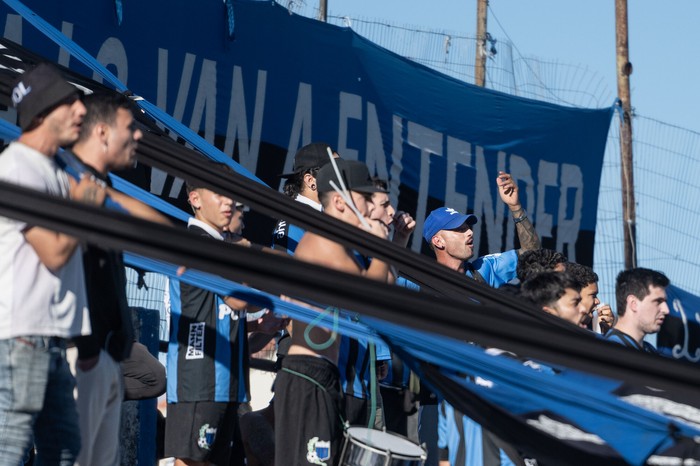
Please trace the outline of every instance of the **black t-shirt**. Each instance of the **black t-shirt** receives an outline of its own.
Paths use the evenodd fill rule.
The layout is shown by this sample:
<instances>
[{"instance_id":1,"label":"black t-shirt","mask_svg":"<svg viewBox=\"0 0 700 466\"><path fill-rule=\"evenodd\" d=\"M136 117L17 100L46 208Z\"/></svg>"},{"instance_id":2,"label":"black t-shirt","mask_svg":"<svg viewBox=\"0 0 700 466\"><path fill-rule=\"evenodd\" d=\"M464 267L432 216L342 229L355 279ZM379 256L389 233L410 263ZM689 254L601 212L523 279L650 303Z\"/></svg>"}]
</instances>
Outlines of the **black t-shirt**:
<instances>
[{"instance_id":1,"label":"black t-shirt","mask_svg":"<svg viewBox=\"0 0 700 466\"><path fill-rule=\"evenodd\" d=\"M134 331L126 293L126 277L122 252L103 248L89 242L84 248L83 261L92 331L91 335L75 338L75 343L79 351L79 359L86 359L97 355L101 349L105 349L115 361L121 361L129 356L134 338ZM89 166L84 166L98 179L111 186L109 178L104 176Z\"/></svg>"}]
</instances>

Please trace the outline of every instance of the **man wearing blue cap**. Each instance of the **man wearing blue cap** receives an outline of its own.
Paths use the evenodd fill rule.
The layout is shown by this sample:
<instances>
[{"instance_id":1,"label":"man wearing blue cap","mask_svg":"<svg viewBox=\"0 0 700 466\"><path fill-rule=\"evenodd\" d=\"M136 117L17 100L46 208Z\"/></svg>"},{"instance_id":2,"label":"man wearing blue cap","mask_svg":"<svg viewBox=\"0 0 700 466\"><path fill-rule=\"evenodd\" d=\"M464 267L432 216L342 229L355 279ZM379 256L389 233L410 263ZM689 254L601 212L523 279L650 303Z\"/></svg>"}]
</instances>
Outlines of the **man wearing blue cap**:
<instances>
[{"instance_id":1,"label":"man wearing blue cap","mask_svg":"<svg viewBox=\"0 0 700 466\"><path fill-rule=\"evenodd\" d=\"M473 241L474 233L472 228L477 222L477 217L471 214L466 215L447 207L441 207L431 212L424 224L423 236L435 253L438 263L465 274L474 280L497 288L515 278L519 252L540 247L540 242L537 234L520 203L517 185L509 174L499 172L497 183L500 197L509 208L513 216L521 246L520 250L510 250L503 253L490 254L468 262L474 256ZM448 403L442 401L438 423L440 465L460 466L464 464L475 465L491 465L508 466L520 463L517 452L467 417L456 411Z\"/></svg>"},{"instance_id":2,"label":"man wearing blue cap","mask_svg":"<svg viewBox=\"0 0 700 466\"><path fill-rule=\"evenodd\" d=\"M481 257L472 262L467 261L474 256L473 243L473 225L477 223L477 217L471 214L466 215L447 207L438 208L431 212L424 224L423 236L435 253L437 261L449 268L460 272L477 281L485 283L496 288L515 278L519 253L526 250L540 248L539 238L525 211L520 204L517 185L509 174L500 171L497 182L501 199L509 208L514 219L521 247L518 251L513 250Z\"/></svg>"}]
</instances>

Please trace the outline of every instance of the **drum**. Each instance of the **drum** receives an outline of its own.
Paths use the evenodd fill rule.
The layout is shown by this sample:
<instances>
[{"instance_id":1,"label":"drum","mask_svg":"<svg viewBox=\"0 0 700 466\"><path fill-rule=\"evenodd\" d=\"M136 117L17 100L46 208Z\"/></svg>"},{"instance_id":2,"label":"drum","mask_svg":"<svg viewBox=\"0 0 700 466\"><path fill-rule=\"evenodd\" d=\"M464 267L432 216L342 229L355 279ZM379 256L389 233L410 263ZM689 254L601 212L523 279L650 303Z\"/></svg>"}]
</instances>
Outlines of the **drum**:
<instances>
[{"instance_id":1,"label":"drum","mask_svg":"<svg viewBox=\"0 0 700 466\"><path fill-rule=\"evenodd\" d=\"M427 458L425 450L402 436L386 432L360 427L349 427L345 434L345 440L339 463L340 466L422 466Z\"/></svg>"}]
</instances>

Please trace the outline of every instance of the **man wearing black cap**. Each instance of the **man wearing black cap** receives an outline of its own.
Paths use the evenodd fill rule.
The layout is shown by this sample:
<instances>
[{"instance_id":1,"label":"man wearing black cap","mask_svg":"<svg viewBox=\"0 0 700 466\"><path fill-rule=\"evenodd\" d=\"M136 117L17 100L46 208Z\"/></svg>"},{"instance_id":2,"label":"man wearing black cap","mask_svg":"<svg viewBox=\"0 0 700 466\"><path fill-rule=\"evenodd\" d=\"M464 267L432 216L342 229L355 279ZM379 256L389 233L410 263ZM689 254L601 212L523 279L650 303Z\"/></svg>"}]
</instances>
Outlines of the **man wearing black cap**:
<instances>
[{"instance_id":1,"label":"man wearing black cap","mask_svg":"<svg viewBox=\"0 0 700 466\"><path fill-rule=\"evenodd\" d=\"M65 339L90 333L84 275L78 240L70 236L5 218L0 218L0 316L0 456L6 464L20 464L33 439L37 449L37 463L72 465L80 448L80 437L73 390L74 382L65 359ZM71 144L77 140L85 110L76 88L65 81L54 67L47 64L40 64L20 77L12 93L12 100L18 111L22 135L0 155L0 179L61 197L68 197L94 205L101 205L105 197L104 189L87 176L78 183L71 182L53 159L59 147Z\"/></svg>"},{"instance_id":2,"label":"man wearing black cap","mask_svg":"<svg viewBox=\"0 0 700 466\"><path fill-rule=\"evenodd\" d=\"M342 431L342 399L337 365L340 339L336 333L301 321L293 321L292 344L277 376L275 390L275 464L279 466L318 464L334 465L338 458ZM329 163L319 170L317 178L317 187L324 213L347 223L360 227L368 220L374 207L371 201L371 194L380 191L372 182L367 167L360 162L337 160L340 182L333 165ZM351 251L342 245L324 237L309 232L304 235L295 252L295 258L356 275L363 275L386 282L389 269L387 264L375 258L366 270L357 260ZM386 238L386 229L382 229L378 223L370 223L373 234ZM335 187L342 189L343 183L348 191L336 191Z\"/></svg>"},{"instance_id":3,"label":"man wearing black cap","mask_svg":"<svg viewBox=\"0 0 700 466\"><path fill-rule=\"evenodd\" d=\"M304 146L296 153L292 172L278 175L286 180L283 190L286 195L318 211L322 210L318 195L316 175L321 167L329 162L329 145L323 142L316 142ZM277 224L273 233L273 248L293 254L299 241L304 234L304 230L281 219ZM337 158L337 154L333 152L333 156Z\"/></svg>"}]
</instances>

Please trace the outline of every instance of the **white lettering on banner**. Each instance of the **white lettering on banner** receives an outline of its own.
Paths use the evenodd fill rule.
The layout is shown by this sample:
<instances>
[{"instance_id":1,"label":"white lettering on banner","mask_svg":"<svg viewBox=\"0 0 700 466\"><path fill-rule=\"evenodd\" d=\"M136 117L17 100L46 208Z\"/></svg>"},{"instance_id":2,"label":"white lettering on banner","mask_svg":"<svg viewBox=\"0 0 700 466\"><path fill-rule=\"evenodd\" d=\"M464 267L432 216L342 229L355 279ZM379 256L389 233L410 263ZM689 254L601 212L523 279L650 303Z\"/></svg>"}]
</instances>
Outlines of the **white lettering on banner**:
<instances>
[{"instance_id":1,"label":"white lettering on banner","mask_svg":"<svg viewBox=\"0 0 700 466\"><path fill-rule=\"evenodd\" d=\"M676 359L684 358L696 363L700 361L700 348L696 348L694 356L690 354L689 347L690 332L689 330L688 319L686 315L685 310L680 299L673 299L672 304L674 311L680 314L683 327L683 345L677 344L672 347L672 356ZM695 312L695 321L700 323L700 313Z\"/></svg>"},{"instance_id":2,"label":"white lettering on banner","mask_svg":"<svg viewBox=\"0 0 700 466\"><path fill-rule=\"evenodd\" d=\"M172 115L177 120L183 122L185 109L193 75L196 56L186 52L180 81L176 101ZM167 112L167 107L165 100L163 109Z\"/></svg>"},{"instance_id":3,"label":"white lettering on banner","mask_svg":"<svg viewBox=\"0 0 700 466\"><path fill-rule=\"evenodd\" d=\"M187 53L184 60L178 92L172 116L179 121L183 121L184 113L190 86L192 79L196 57L194 54ZM169 113L167 106L167 91L169 52L164 49L159 49L158 55L157 100L157 106L167 113ZM151 187L150 189L153 194L161 195L164 187L167 174L157 169L152 169ZM177 198L185 181L177 177L173 182L169 195L172 198Z\"/></svg>"},{"instance_id":4,"label":"white lettering on banner","mask_svg":"<svg viewBox=\"0 0 700 466\"><path fill-rule=\"evenodd\" d=\"M392 154L390 171L391 175L390 196L391 204L398 207L398 202L400 187L400 181L403 170L403 121L399 116L393 115L392 118Z\"/></svg>"},{"instance_id":5,"label":"white lettering on banner","mask_svg":"<svg viewBox=\"0 0 700 466\"><path fill-rule=\"evenodd\" d=\"M116 76L118 80L126 85L128 81L128 60L125 49L121 41L115 37L109 37L102 45L96 56L97 61L106 67L113 64L116 69L116 73L110 69ZM93 79L101 84L103 80L99 73L94 72Z\"/></svg>"},{"instance_id":6,"label":"white lettering on banner","mask_svg":"<svg viewBox=\"0 0 700 466\"><path fill-rule=\"evenodd\" d=\"M540 238L547 237L552 237L553 219L552 214L545 211L545 203L547 187L557 187L557 178L558 166L556 163L540 160L538 168L538 187L536 216L536 230Z\"/></svg>"},{"instance_id":7,"label":"white lettering on banner","mask_svg":"<svg viewBox=\"0 0 700 466\"><path fill-rule=\"evenodd\" d=\"M557 239L556 250L561 251L566 255L571 262L576 262L576 254L575 247L581 223L581 215L583 203L583 176L579 166L565 163L561 165L560 191L557 226ZM567 218L568 203L569 199L568 192L574 189L574 204L571 218Z\"/></svg>"},{"instance_id":8,"label":"white lettering on banner","mask_svg":"<svg viewBox=\"0 0 700 466\"><path fill-rule=\"evenodd\" d=\"M4 37L22 46L22 26L23 22L21 16L16 14L8 14L5 20ZM17 121L17 110L12 106L7 106L5 110L0 110L0 118L10 122Z\"/></svg>"},{"instance_id":9,"label":"white lettering on banner","mask_svg":"<svg viewBox=\"0 0 700 466\"><path fill-rule=\"evenodd\" d=\"M340 92L339 99L339 125L337 151L344 160L359 160L359 154L358 150L347 147L348 135L348 119L362 120L362 100L361 96L344 92Z\"/></svg>"},{"instance_id":10,"label":"white lettering on banner","mask_svg":"<svg viewBox=\"0 0 700 466\"><path fill-rule=\"evenodd\" d=\"M534 204L535 200L534 188L535 184L532 175L532 170L530 166L524 158L514 154L509 157L509 172L519 187L519 198L522 206L529 215L534 215L531 211L530 207ZM506 245L514 245L515 230L512 215L507 215L506 238ZM525 190L522 189L524 183Z\"/></svg>"},{"instance_id":11,"label":"white lettering on banner","mask_svg":"<svg viewBox=\"0 0 700 466\"><path fill-rule=\"evenodd\" d=\"M418 200L416 210L414 217L416 221L416 232L422 232L426 214L428 191L430 176L430 158L431 154L439 156L443 156L442 147L442 134L434 130L410 121L408 123L407 142L409 145L420 149L420 172L418 178ZM413 234L411 248L414 250L420 250L422 238L422 234Z\"/></svg>"},{"instance_id":12,"label":"white lettering on banner","mask_svg":"<svg viewBox=\"0 0 700 466\"><path fill-rule=\"evenodd\" d=\"M472 163L471 143L449 136L447 138L447 154L446 181L444 198L445 200L444 205L462 212L466 212L468 205L468 196L457 190L458 184L464 186L457 177L458 167L467 167L472 170L474 170Z\"/></svg>"},{"instance_id":13,"label":"white lettering on banner","mask_svg":"<svg viewBox=\"0 0 700 466\"><path fill-rule=\"evenodd\" d=\"M504 205L500 200L495 182L496 175L488 172L483 148L476 145L475 156L475 163L478 176L475 177L474 204L474 213L482 224L486 226L487 238L489 252L500 252L502 247ZM474 252L478 253L482 238L478 231L482 229L477 226L477 232L474 236ZM497 170L505 170L505 153L499 151L498 156Z\"/></svg>"},{"instance_id":14,"label":"white lettering on banner","mask_svg":"<svg viewBox=\"0 0 700 466\"><path fill-rule=\"evenodd\" d=\"M525 422L530 425L561 440L567 440L581 442L588 442L600 445L605 445L605 441L595 434L584 431L570 424L564 423L550 418L542 414L536 419L529 419Z\"/></svg>"},{"instance_id":15,"label":"white lettering on banner","mask_svg":"<svg viewBox=\"0 0 700 466\"><path fill-rule=\"evenodd\" d=\"M166 105L167 101L168 51L159 47L158 51L156 105L162 110L167 112ZM161 195L163 191L168 174L159 168L153 167L151 171L150 192L157 195Z\"/></svg>"},{"instance_id":16,"label":"white lettering on banner","mask_svg":"<svg viewBox=\"0 0 700 466\"><path fill-rule=\"evenodd\" d=\"M312 85L300 81L298 89L297 99L294 116L283 173L287 173L292 172L294 156L298 149L312 142ZM280 185L280 189L283 185L285 180L281 180Z\"/></svg>"},{"instance_id":17,"label":"white lettering on banner","mask_svg":"<svg viewBox=\"0 0 700 466\"><path fill-rule=\"evenodd\" d=\"M673 456L651 455L647 459L645 464L652 466L700 466L700 461L695 460L691 459L684 459L677 457Z\"/></svg>"},{"instance_id":18,"label":"white lettering on banner","mask_svg":"<svg viewBox=\"0 0 700 466\"><path fill-rule=\"evenodd\" d=\"M216 78L217 74L216 62L208 59L203 59L193 108L189 128L195 132L200 132L202 117L206 108L204 128L204 139L208 142L213 145L215 135L217 82Z\"/></svg>"},{"instance_id":19,"label":"white lettering on banner","mask_svg":"<svg viewBox=\"0 0 700 466\"><path fill-rule=\"evenodd\" d=\"M484 148L395 115L391 116L391 154L387 155L377 107L373 102L363 102L362 95L340 91L338 101L338 133L337 150L345 159L358 160L363 154L371 173L390 181L390 199L395 206L400 198L400 180L417 191L417 201L414 212L417 223L417 234L413 235L411 248L420 251L422 239L420 233L425 218L430 187L431 158L446 156L445 187L432 192L444 192L445 205L463 212L471 205L485 227L489 251L496 251L511 248L515 242L514 225L498 195L495 180L497 173L488 173ZM583 175L579 165L539 160L536 172L523 156L498 152L496 163L497 170L509 170L521 189L521 201L535 224L541 238L552 237L556 217L557 233L557 249L565 251L571 260L575 260L575 247L581 223L583 200ZM197 132L203 130L206 141L213 142L216 130L218 86L228 85L217 81L217 61L201 58L201 69L196 77L194 72L199 60L193 53L184 53L180 74L171 79L168 49L157 49L156 102L158 106L179 121L189 117L191 129ZM233 65L224 148L224 152L231 155L237 140L240 163L252 172L257 172L265 111L268 72L264 70L246 70L257 74L253 109L249 109L251 88L244 88L245 69ZM313 141L312 122L313 85L300 81L290 128L284 172L291 172L294 155L299 148ZM102 63L115 69L117 77L124 83L128 77L128 58L122 42L110 36L101 45L97 57ZM22 43L22 19L17 15L8 14L5 23L5 36ZM406 145L419 150L419 173L410 174L404 173ZM161 196L166 185L167 174L155 168L151 170L150 191ZM476 170L474 186L468 186L458 176L464 169ZM184 184L181 179L175 179L168 195L177 198ZM168 105L168 81L178 84L175 101ZM73 34L73 23L62 22L62 30L70 38ZM196 85L192 111L187 113L188 96ZM349 147L349 141L361 141L364 135L364 147ZM58 55L61 63L68 64L68 56L62 50ZM547 205L558 206L557 212L547 212ZM479 250L480 234L475 236L475 249ZM549 202L548 196L559 196ZM353 134L364 129L366 134Z\"/></svg>"},{"instance_id":20,"label":"white lettering on banner","mask_svg":"<svg viewBox=\"0 0 700 466\"><path fill-rule=\"evenodd\" d=\"M69 67L70 55L67 50L61 47L59 53L57 63L62 66ZM61 31L68 39L72 39L73 33L73 24L69 22L63 21L61 27Z\"/></svg>"},{"instance_id":21,"label":"white lettering on banner","mask_svg":"<svg viewBox=\"0 0 700 466\"><path fill-rule=\"evenodd\" d=\"M23 27L22 16L15 14L8 14L6 18L4 32L2 36L20 45L24 44L23 43L22 38Z\"/></svg>"},{"instance_id":22,"label":"white lettering on banner","mask_svg":"<svg viewBox=\"0 0 700 466\"><path fill-rule=\"evenodd\" d=\"M374 103L366 102L365 160L371 173L390 180L390 199L397 205L400 193L399 181L404 174L404 143L420 150L420 171L404 181L418 192L415 214L419 232L425 219L430 184L430 157L447 155L447 168L444 193L446 205L465 212L473 199L473 210L485 226L489 252L512 248L515 242L514 225L498 195L495 180L497 173L489 173L483 148L392 114L392 153L388 162L378 113ZM509 169L521 190L521 202L536 225L541 237L551 237L555 214L558 226L557 249L568 248L568 255L573 258L581 220L583 185L580 167L540 160L537 169L538 186L534 184L533 170L526 159L518 155L499 152L496 160L497 170ZM242 68L234 65L224 152L232 154L235 141L239 142L240 162L250 170L256 172L264 116L267 72L258 69L253 125L250 131ZM299 147L312 142L312 113L313 85L301 82L298 87L296 103L290 131L287 155L283 172L291 172L294 155ZM198 92L190 127L198 132L206 102L205 136L210 141L216 117L214 110L216 62L204 60L197 86ZM339 118L338 151L345 159L359 159L359 149L347 147L350 136L350 120L362 121L362 97L353 93L339 92ZM187 97L192 81L196 57L186 53L173 115L181 120L184 116ZM158 64L158 106L166 108L168 52L160 49ZM546 211L547 187L555 188L559 194L557 213ZM458 168L477 170L474 186L467 186L459 179ZM161 192L166 178L154 169L151 184L151 192ZM411 244L412 249L421 250L421 235L415 234ZM176 180L170 194L175 198L181 189L181 180ZM479 251L480 235L475 236L475 249ZM573 198L574 206L567 205Z\"/></svg>"},{"instance_id":23,"label":"white lettering on banner","mask_svg":"<svg viewBox=\"0 0 700 466\"><path fill-rule=\"evenodd\" d=\"M658 396L643 394L631 394L620 397L621 399L629 403L653 412L667 416L692 426L696 428L700 428L700 410L694 406Z\"/></svg>"},{"instance_id":24,"label":"white lettering on banner","mask_svg":"<svg viewBox=\"0 0 700 466\"><path fill-rule=\"evenodd\" d=\"M248 133L248 116L243 81L243 73L240 66L234 66L226 138L224 153L233 154L235 141L238 140L239 158L240 164L253 173L257 170L266 92L267 71L258 69L256 94L253 117L252 133Z\"/></svg>"},{"instance_id":25,"label":"white lettering on banner","mask_svg":"<svg viewBox=\"0 0 700 466\"><path fill-rule=\"evenodd\" d=\"M389 180L385 154L383 147L383 142L376 107L372 102L367 102L367 124L365 162L368 167L371 174L376 174L380 179Z\"/></svg>"}]
</instances>

